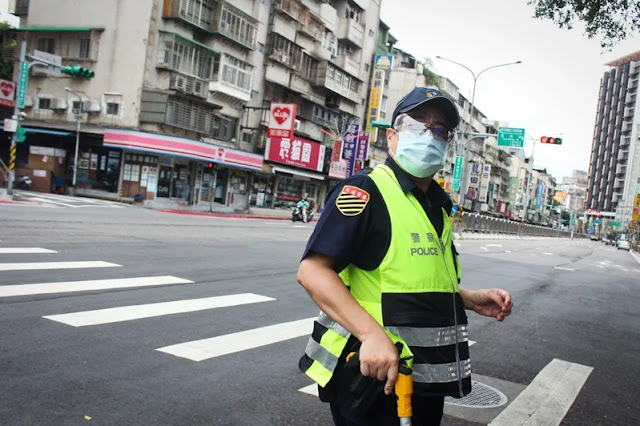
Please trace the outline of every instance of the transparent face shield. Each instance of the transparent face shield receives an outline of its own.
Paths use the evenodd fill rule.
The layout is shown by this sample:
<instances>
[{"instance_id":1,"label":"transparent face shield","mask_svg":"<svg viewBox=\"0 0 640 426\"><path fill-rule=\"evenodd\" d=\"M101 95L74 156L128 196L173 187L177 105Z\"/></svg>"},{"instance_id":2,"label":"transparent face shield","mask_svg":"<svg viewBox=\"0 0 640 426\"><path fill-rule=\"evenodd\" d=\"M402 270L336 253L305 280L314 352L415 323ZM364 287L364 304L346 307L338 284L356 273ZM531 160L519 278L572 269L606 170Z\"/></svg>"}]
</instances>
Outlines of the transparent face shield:
<instances>
[{"instance_id":1,"label":"transparent face shield","mask_svg":"<svg viewBox=\"0 0 640 426\"><path fill-rule=\"evenodd\" d=\"M449 142L453 139L454 133L453 131L442 125L438 124L425 124L414 119L407 114L399 114L396 118L393 127L396 132L407 131L416 134L422 134L429 130L430 130L434 136L443 140Z\"/></svg>"}]
</instances>

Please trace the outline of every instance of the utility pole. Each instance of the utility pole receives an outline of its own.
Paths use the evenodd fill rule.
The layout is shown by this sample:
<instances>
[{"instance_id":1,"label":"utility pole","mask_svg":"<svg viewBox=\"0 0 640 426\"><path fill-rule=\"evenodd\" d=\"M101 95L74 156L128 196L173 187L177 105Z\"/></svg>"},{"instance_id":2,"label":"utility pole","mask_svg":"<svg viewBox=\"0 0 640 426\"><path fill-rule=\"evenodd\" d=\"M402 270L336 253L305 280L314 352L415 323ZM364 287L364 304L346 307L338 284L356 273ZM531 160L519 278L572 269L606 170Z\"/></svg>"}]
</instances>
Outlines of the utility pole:
<instances>
[{"instance_id":1,"label":"utility pole","mask_svg":"<svg viewBox=\"0 0 640 426\"><path fill-rule=\"evenodd\" d=\"M521 220L528 220L528 214L529 194L532 177L532 172L533 164L536 141L533 137L527 136L532 140L533 144L532 152L529 158L527 170L526 180L525 191L523 195L523 210Z\"/></svg>"},{"instance_id":2,"label":"utility pole","mask_svg":"<svg viewBox=\"0 0 640 426\"><path fill-rule=\"evenodd\" d=\"M20 44L19 63L20 67L20 72L18 82L16 102L15 101L13 118L19 122L21 108L24 101L24 95L26 91L26 87L28 72L28 64L26 67L22 64L26 64L26 42L22 41ZM13 193L13 187L15 179L15 169L17 145L17 131L12 134L10 149L9 178L7 188L7 193L12 196Z\"/></svg>"}]
</instances>

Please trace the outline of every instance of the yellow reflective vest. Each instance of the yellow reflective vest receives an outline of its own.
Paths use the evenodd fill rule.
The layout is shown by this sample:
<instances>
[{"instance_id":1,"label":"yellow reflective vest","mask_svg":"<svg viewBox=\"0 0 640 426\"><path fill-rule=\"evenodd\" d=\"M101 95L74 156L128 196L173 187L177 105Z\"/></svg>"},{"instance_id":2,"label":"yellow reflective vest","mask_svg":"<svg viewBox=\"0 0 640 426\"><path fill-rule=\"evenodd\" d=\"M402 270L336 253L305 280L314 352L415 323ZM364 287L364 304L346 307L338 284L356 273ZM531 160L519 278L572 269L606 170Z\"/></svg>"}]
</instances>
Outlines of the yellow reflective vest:
<instances>
[{"instance_id":1,"label":"yellow reflective vest","mask_svg":"<svg viewBox=\"0 0 640 426\"><path fill-rule=\"evenodd\" d=\"M452 228L446 211L442 210L444 227L440 238L419 202L411 193L405 194L389 166L378 165L368 174L379 190L388 210L391 226L391 241L387 252L377 269L370 271L360 269L350 264L339 274L355 299L385 330L394 343L401 342L403 347L401 357L412 356L414 391L417 395L449 395L460 398L471 391L470 364L468 344L467 320L462 299L458 292L460 269L457 259L452 252ZM302 371L324 388L330 380L350 336L348 331L321 312L299 364Z\"/></svg>"}]
</instances>

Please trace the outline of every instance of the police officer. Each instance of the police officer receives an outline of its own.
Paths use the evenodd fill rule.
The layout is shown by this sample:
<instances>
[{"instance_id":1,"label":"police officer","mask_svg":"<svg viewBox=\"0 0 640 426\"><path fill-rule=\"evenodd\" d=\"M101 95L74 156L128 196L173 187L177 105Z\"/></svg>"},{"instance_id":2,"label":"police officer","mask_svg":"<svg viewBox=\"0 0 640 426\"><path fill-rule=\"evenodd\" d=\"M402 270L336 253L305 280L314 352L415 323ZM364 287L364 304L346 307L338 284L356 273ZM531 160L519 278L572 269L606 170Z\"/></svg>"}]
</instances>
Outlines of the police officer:
<instances>
[{"instance_id":1,"label":"police officer","mask_svg":"<svg viewBox=\"0 0 640 426\"><path fill-rule=\"evenodd\" d=\"M392 127L386 131L389 156L384 165L363 170L341 182L328 195L325 209L309 240L299 267L297 279L322 311L314 326L313 333L299 364L300 369L318 383L321 401L330 402L335 425L398 425L394 389L400 360L407 360L413 370L413 424L440 424L445 396L462 397L471 391L466 309L502 320L512 311L511 294L501 289L466 290L459 287L460 266L452 239L451 221L447 220L452 206L451 200L432 177L444 166L449 143L459 122L458 108L437 89L415 88L400 101L393 112ZM345 359L350 352L358 352L359 367L351 368ZM363 378L368 381L366 386L361 386Z\"/></svg>"}]
</instances>

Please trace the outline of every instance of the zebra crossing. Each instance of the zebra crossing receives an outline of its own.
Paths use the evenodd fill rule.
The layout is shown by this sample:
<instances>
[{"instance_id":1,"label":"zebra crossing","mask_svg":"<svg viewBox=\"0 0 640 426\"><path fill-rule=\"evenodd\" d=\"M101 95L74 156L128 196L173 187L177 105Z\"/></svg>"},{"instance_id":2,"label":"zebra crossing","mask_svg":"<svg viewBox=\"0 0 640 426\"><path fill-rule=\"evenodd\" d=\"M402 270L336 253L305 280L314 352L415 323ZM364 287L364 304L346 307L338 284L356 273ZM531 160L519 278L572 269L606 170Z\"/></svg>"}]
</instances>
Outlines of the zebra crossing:
<instances>
[{"instance_id":1,"label":"zebra crossing","mask_svg":"<svg viewBox=\"0 0 640 426\"><path fill-rule=\"evenodd\" d=\"M255 304L267 304L276 300L269 296L251 293L238 293L218 296L109 307L101 309L81 310L52 314L42 312L41 319L77 328L97 326L108 324L120 324L138 320ZM593 368L559 360L555 360L544 369L529 387L512 401L513 408L504 410L492 424L511 424L512 419L534 415L544 419L549 424L558 424L566 414ZM309 335L313 328L314 316L222 335L181 342L170 342L165 346L157 347L154 351L195 362L211 361L219 357L231 355L284 341ZM198 285L194 281L169 275L159 276L127 277L104 279L0 285L0 303L3 299L21 296L52 295L76 292L94 292L101 290L141 289L165 286ZM77 261L17 262L3 262L0 256L0 272L113 268L127 268L122 265L110 262L90 260ZM39 247L0 247L0 255L18 254L25 255L54 256L57 251ZM561 402L551 406L544 402L543 393L550 388L555 388L564 395ZM317 385L313 383L294 390L306 395L318 396ZM562 385L558 382L557 377L561 378ZM470 345L477 343L470 340Z\"/></svg>"},{"instance_id":2,"label":"zebra crossing","mask_svg":"<svg viewBox=\"0 0 640 426\"><path fill-rule=\"evenodd\" d=\"M29 191L14 191L14 202L7 205L23 205L52 208L125 208L124 204L113 201L96 199L84 197L74 197L65 195L46 193L41 193Z\"/></svg>"}]
</instances>

